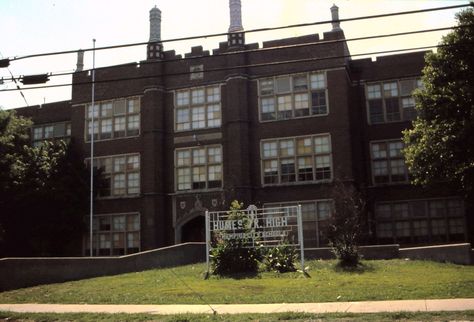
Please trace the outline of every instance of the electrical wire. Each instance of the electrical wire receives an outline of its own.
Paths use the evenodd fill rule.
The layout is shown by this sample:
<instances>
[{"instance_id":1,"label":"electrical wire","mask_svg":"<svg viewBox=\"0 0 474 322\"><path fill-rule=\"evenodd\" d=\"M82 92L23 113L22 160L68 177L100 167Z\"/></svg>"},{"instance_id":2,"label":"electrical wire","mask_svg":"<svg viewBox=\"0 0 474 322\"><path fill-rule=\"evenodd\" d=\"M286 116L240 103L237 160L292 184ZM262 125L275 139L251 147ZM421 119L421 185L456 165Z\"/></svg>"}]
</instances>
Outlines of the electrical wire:
<instances>
[{"instance_id":1,"label":"electrical wire","mask_svg":"<svg viewBox=\"0 0 474 322\"><path fill-rule=\"evenodd\" d=\"M26 106L29 107L29 105L18 83L17 84L17 80L14 78L12 73L9 67L7 67L7 69L11 76L13 81L15 84L17 88L17 90L19 90L22 97L25 102ZM0 51L0 55L3 59L3 56ZM2 79L2 84L3 82L3 77Z\"/></svg>"},{"instance_id":2,"label":"electrical wire","mask_svg":"<svg viewBox=\"0 0 474 322\"><path fill-rule=\"evenodd\" d=\"M210 55L204 55L181 58L182 57L155 61L144 61L140 62L141 65L150 64L158 64L162 63L207 58L213 58L217 57L252 53L257 52L269 51L285 49L299 48L303 47L324 45L340 43L375 39L410 35L422 33L442 31L469 27L473 26L470 24L468 25L464 25L448 27L444 27L404 32L358 37L346 39L329 40L325 40L300 44L288 45L253 49L241 50ZM72 75L76 72L72 71L68 71L66 72L52 72L48 73L49 77ZM4 81L12 81L12 78L5 78ZM19 80L22 76L16 76ZM102 68L107 68L107 66L103 66Z\"/></svg>"},{"instance_id":3,"label":"electrical wire","mask_svg":"<svg viewBox=\"0 0 474 322\"><path fill-rule=\"evenodd\" d=\"M330 20L314 22L289 25L274 27L261 28L244 31L242 32L246 34L250 33L271 31L285 29L318 25L339 22L337 23L362 20L388 17L393 16L412 14L422 13L443 10L456 9L465 7L474 6L473 2L468 4L457 5L407 11L400 11L392 13L364 16L334 20ZM34 54L22 56L16 56L10 59L10 61L15 61L30 58L66 54L77 53L78 49L74 50L69 50L54 52ZM160 43L173 42L206 38L225 36L229 35L229 33L216 33L214 34L210 34L195 36L177 38L157 41ZM133 43L93 48L81 49L83 51L101 50L122 48L143 45L151 43L148 41L146 42Z\"/></svg>"},{"instance_id":4,"label":"electrical wire","mask_svg":"<svg viewBox=\"0 0 474 322\"><path fill-rule=\"evenodd\" d=\"M431 46L413 47L409 48L381 51L353 54L332 56L324 57L290 60L271 62L256 64L250 64L210 69L199 71L205 73L216 72L249 68L255 68L288 64L297 63L312 62L326 60L349 58L361 56L370 56L382 54L409 52L412 52L418 50L425 50L433 48L452 46L450 45L435 45ZM177 76L188 75L196 72L187 71L185 72L180 72L161 74L156 74L134 77L129 77L95 80L95 83L106 83L126 81L145 79L161 77ZM24 90L28 90L50 88L70 86L75 85L73 86L92 84L91 80L90 81L80 82L61 84L40 86L28 88L24 88ZM15 91L17 89L6 89L0 91L1 92ZM326 68L334 68L335 66L329 67ZM336 67L342 67L340 64Z\"/></svg>"}]
</instances>

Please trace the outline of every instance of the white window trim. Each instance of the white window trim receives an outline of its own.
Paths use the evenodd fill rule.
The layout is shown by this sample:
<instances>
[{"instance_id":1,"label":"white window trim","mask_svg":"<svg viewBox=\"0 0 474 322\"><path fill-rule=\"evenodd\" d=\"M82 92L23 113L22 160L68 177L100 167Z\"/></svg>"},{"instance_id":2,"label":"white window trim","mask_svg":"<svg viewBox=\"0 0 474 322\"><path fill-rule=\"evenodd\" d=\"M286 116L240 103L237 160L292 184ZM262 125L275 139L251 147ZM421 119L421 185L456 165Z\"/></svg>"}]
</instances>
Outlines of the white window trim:
<instances>
[{"instance_id":1,"label":"white window trim","mask_svg":"<svg viewBox=\"0 0 474 322\"><path fill-rule=\"evenodd\" d=\"M141 153L137 152L131 152L133 153L120 154L106 155L94 156L94 160L100 159L120 157L137 156L139 156L139 165L140 167L138 171L139 175L139 192L137 193L131 194L125 193L124 195L110 196L98 196L97 198L101 200L113 199L117 199L136 198L140 197L142 192L142 158ZM84 162L87 164L92 159L90 157L86 158L85 158ZM126 175L125 178L127 184L128 179ZM127 171L122 173L127 174ZM112 163L112 167L114 166ZM127 189L127 185L126 183L126 187ZM111 185L111 189L113 188Z\"/></svg>"},{"instance_id":2,"label":"white window trim","mask_svg":"<svg viewBox=\"0 0 474 322\"><path fill-rule=\"evenodd\" d=\"M174 152L174 189L177 194L193 192L212 191L221 191L224 186L224 149L222 144L208 144L210 145L187 147L175 148L173 154ZM212 188L192 189L192 169L193 165L185 166L178 166L177 153L179 151L190 151L191 164L192 162L192 151L201 148L205 148L206 153L205 157L207 162L203 164L206 169L206 185L208 185L209 179L209 175L208 170L209 166L217 165L221 165L221 186L219 187ZM179 186L178 177L178 169L184 169L188 167L191 171L190 175L191 177L191 188L189 189L178 190L178 184ZM221 163L209 163L207 159L208 159L208 154L207 152L209 148L213 148L218 146L221 150Z\"/></svg>"},{"instance_id":3,"label":"white window trim","mask_svg":"<svg viewBox=\"0 0 474 322\"><path fill-rule=\"evenodd\" d=\"M177 89L172 91L173 95L173 128L175 133L213 129L218 129L222 127L222 114L223 116L222 107L222 84L212 84L210 85L200 86ZM198 128L193 128L192 123L193 123L192 116L192 107L198 107L201 106L204 108L204 118L205 126ZM213 105L219 105L220 109L220 126L209 126L208 111L208 107ZM177 129L178 121L177 113L178 109L186 109L188 113L189 125L189 129ZM218 87L219 89L220 100L217 102L207 102L207 88ZM192 100L192 90L203 89L205 101L201 104L193 105ZM189 102L187 105L179 106L177 104L177 92L188 91L189 95Z\"/></svg>"},{"instance_id":4,"label":"white window trim","mask_svg":"<svg viewBox=\"0 0 474 322\"><path fill-rule=\"evenodd\" d=\"M266 77L261 78L257 79L257 89L258 111L258 117L260 123L276 122L281 121L287 121L297 119L319 117L324 117L330 114L329 93L327 74L328 70L318 70L300 73L278 75ZM304 93L308 94L308 107L311 115L303 116L294 116L290 118L286 119L262 120L262 112L261 99L265 97L273 97L275 104L274 106L276 114L278 111L278 101L277 103L278 96L285 95L291 95L292 113L294 113L295 109L295 103L294 96L297 94L301 94ZM324 74L325 82L326 87L325 87L326 113L322 114L311 114L312 105L311 86L311 80L310 78L311 74ZM290 83L291 91L284 93L278 93L274 92L271 96L269 95L261 95L260 93L261 87L260 82L268 79L272 79L274 84L275 89L276 79L284 77L290 77ZM307 83L308 89L305 91L299 91L295 92L294 89L293 77L303 76L304 74L307 78Z\"/></svg>"},{"instance_id":5,"label":"white window trim","mask_svg":"<svg viewBox=\"0 0 474 322\"><path fill-rule=\"evenodd\" d=\"M404 120L403 114L404 110L402 104L402 98L413 97L413 95L401 95L401 88L400 81L412 80L416 81L420 79L421 76L416 76L414 77L395 79L382 80L366 82L364 86L365 103L366 109L367 125L379 125L395 123L406 122L412 122L409 120ZM384 89L384 84L397 82L397 87L398 95L396 96L399 100L399 104L400 120L391 121L387 121L387 113L385 104ZM375 85L380 84L381 95L380 99L382 100L382 104L384 121L382 122L372 123L370 119L370 114L369 101L371 100L368 96L368 86Z\"/></svg>"},{"instance_id":6,"label":"white window trim","mask_svg":"<svg viewBox=\"0 0 474 322\"><path fill-rule=\"evenodd\" d=\"M261 139L259 143L260 157L260 169L261 183L262 187L276 187L285 186L302 185L315 184L328 183L333 181L334 177L334 169L333 152L332 139L331 135L328 131L327 133L321 133L304 135L287 137L280 137L264 139ZM330 152L328 153L330 157L331 178L327 179L317 180L315 178L311 181L300 181L290 182L280 183L282 182L274 183L264 183L264 174L263 161L271 159L278 161L278 166L280 166L280 159L286 158L279 156L277 152L277 156L272 158L264 158L263 153L262 144L269 141L279 141L287 139L293 139L295 143L298 138L305 138L310 137L314 140L314 138L318 136L327 136L329 139ZM290 157L296 160L298 159L297 148L295 144L294 149L294 155ZM295 163L295 176L298 176L297 169L297 161ZM312 156L313 160L316 155L313 150ZM280 171L278 171L278 181L280 181ZM315 172L316 168L313 166L313 172L315 176ZM279 147L277 145L277 150L278 152ZM314 145L314 141L313 141L312 145Z\"/></svg>"},{"instance_id":7,"label":"white window trim","mask_svg":"<svg viewBox=\"0 0 474 322\"><path fill-rule=\"evenodd\" d=\"M127 97L119 97L114 99L108 100L98 101L94 103L94 107L101 104L112 103L112 110L113 108L113 102L118 100L125 99L126 101L132 99L139 99L139 106L140 111L138 113L134 113L131 115L138 115L140 123L138 129L138 134L134 135L117 137L113 137L114 118L113 114L110 118L112 121L112 127L111 138L102 139L98 138L94 138L94 142L101 142L113 140L117 140L135 138L140 137L142 130L142 96L131 96ZM88 128L88 121L90 120L88 117L88 107L91 103L86 103L82 105L84 109L84 143L90 143L91 141L88 134L87 136ZM98 123L101 119L100 114L98 117L94 117L94 125L97 124L100 133L100 123ZM125 121L125 131L127 131L127 127L128 123ZM124 115L125 116L129 115L127 111Z\"/></svg>"},{"instance_id":8,"label":"white window trim","mask_svg":"<svg viewBox=\"0 0 474 322\"><path fill-rule=\"evenodd\" d=\"M142 242L141 229L142 231L141 213L139 212L125 212L121 213L106 213L94 214L93 218L106 217L123 216L134 215L138 215L139 224L140 226L138 230L132 232L137 232L139 237L138 253L139 252L140 252L142 247L141 246ZM97 238L100 231L101 230L96 230L98 231L93 231L93 236ZM89 243L86 245L84 245L84 252L88 248L90 244ZM97 239L96 249L98 252L99 248L99 242ZM128 247L125 247L125 255L128 255L127 251ZM113 248L113 239L111 242L111 252ZM86 238L90 238L89 234L85 235ZM112 255L112 254L108 256L118 256L116 255ZM123 231L128 233L128 230ZM112 230L109 232L112 234ZM125 243L127 242L125 239Z\"/></svg>"}]
</instances>

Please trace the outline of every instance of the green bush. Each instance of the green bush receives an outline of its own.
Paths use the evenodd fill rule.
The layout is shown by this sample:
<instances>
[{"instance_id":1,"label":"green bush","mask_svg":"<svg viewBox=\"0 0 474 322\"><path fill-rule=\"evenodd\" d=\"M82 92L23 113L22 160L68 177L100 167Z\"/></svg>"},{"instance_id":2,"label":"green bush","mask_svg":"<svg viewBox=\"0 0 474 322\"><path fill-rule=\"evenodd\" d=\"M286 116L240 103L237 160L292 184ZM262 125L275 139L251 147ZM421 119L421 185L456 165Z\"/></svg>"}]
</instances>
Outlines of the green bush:
<instances>
[{"instance_id":1,"label":"green bush","mask_svg":"<svg viewBox=\"0 0 474 322\"><path fill-rule=\"evenodd\" d=\"M250 274L254 274L258 272L259 262L261 258L260 249L258 248L245 248L242 240L234 239L225 240L219 241L211 251L210 257L212 262L212 274L222 276L246 273Z\"/></svg>"},{"instance_id":2,"label":"green bush","mask_svg":"<svg viewBox=\"0 0 474 322\"><path fill-rule=\"evenodd\" d=\"M263 262L267 271L274 271L282 273L287 272L292 272L296 271L295 262L297 261L298 257L295 247L284 245L279 246L267 249L263 257Z\"/></svg>"},{"instance_id":3,"label":"green bush","mask_svg":"<svg viewBox=\"0 0 474 322\"><path fill-rule=\"evenodd\" d=\"M244 239L227 239L223 238L217 234L213 242L213 246L210 254L212 274L221 276L239 274L255 274L258 272L259 264L261 257L260 248L252 248L246 247L248 241ZM241 210L245 206L234 199L231 204L228 214L228 219L239 220L246 222L250 220L245 212ZM241 232L245 232L248 230L244 228ZM244 227L248 226L245 223Z\"/></svg>"}]
</instances>

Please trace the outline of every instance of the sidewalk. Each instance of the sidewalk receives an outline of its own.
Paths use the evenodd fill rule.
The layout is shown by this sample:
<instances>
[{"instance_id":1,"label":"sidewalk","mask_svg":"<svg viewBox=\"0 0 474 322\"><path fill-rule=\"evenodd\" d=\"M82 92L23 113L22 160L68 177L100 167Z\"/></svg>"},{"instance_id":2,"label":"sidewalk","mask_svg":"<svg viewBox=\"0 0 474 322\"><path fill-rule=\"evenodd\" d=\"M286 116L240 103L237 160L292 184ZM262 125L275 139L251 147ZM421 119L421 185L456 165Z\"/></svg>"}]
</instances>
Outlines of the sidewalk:
<instances>
[{"instance_id":1,"label":"sidewalk","mask_svg":"<svg viewBox=\"0 0 474 322\"><path fill-rule=\"evenodd\" d=\"M218 314L261 313L297 312L318 313L332 313L339 312L362 313L390 312L407 311L451 311L474 310L474 298L471 299L415 300L351 302L309 303L251 304L224 304L198 305L101 305L75 304L0 304L0 311L26 312L47 313L77 313L81 312L98 313L128 313L167 314L194 313L209 314L213 313L212 309Z\"/></svg>"}]
</instances>

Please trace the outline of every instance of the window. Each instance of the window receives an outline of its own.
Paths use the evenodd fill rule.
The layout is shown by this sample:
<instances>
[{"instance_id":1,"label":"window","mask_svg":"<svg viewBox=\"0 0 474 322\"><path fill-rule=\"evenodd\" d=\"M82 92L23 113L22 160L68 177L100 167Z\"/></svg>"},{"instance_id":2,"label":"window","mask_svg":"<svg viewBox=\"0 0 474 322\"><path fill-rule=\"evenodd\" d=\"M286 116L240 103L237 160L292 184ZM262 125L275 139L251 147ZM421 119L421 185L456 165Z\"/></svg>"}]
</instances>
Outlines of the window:
<instances>
[{"instance_id":1,"label":"window","mask_svg":"<svg viewBox=\"0 0 474 322\"><path fill-rule=\"evenodd\" d=\"M111 101L97 102L94 106L94 111L92 111L92 105L90 104L86 105L86 141L90 141L90 136L93 131L94 135L94 140L102 140L126 137L138 136L140 132L140 100L137 96L133 98L123 99L119 99ZM94 118L94 129L92 129L92 115Z\"/></svg>"},{"instance_id":2,"label":"window","mask_svg":"<svg viewBox=\"0 0 474 322\"><path fill-rule=\"evenodd\" d=\"M382 243L400 243L404 244L417 243L465 241L465 219L462 199L452 198L450 199L414 200L410 201L398 201L387 203L379 203L375 205L376 233L378 241Z\"/></svg>"},{"instance_id":3,"label":"window","mask_svg":"<svg viewBox=\"0 0 474 322\"><path fill-rule=\"evenodd\" d=\"M388 184L408 182L408 171L401 151L404 147L402 141L395 141L372 142L370 146L371 150L372 174L374 184Z\"/></svg>"},{"instance_id":4,"label":"window","mask_svg":"<svg viewBox=\"0 0 474 322\"><path fill-rule=\"evenodd\" d=\"M326 72L316 72L318 73L302 74L276 77L259 80L259 91L260 121L269 121L290 119L310 116L327 115L328 111L327 100Z\"/></svg>"},{"instance_id":5,"label":"window","mask_svg":"<svg viewBox=\"0 0 474 322\"><path fill-rule=\"evenodd\" d=\"M412 95L413 91L421 86L421 83L419 79L408 79L404 80L383 82L384 83L367 84L366 89L367 104L369 123L372 124L414 120L412 119L416 118L415 101Z\"/></svg>"},{"instance_id":6,"label":"window","mask_svg":"<svg viewBox=\"0 0 474 322\"><path fill-rule=\"evenodd\" d=\"M32 136L31 134L33 146L38 146L46 140L59 140L61 139L69 142L71 134L71 122L57 122L57 123L38 125L34 125L32 128Z\"/></svg>"},{"instance_id":7,"label":"window","mask_svg":"<svg viewBox=\"0 0 474 322\"><path fill-rule=\"evenodd\" d=\"M319 135L281 139L263 140L261 144L262 183L265 185L276 184L282 184L294 182L315 182L332 179L332 162L330 137L327 133L326 135Z\"/></svg>"},{"instance_id":8,"label":"window","mask_svg":"<svg viewBox=\"0 0 474 322\"><path fill-rule=\"evenodd\" d=\"M206 87L183 90L175 91L175 131L183 131L208 128L215 128L221 126L221 95L220 86L210 86Z\"/></svg>"},{"instance_id":9,"label":"window","mask_svg":"<svg viewBox=\"0 0 474 322\"><path fill-rule=\"evenodd\" d=\"M268 208L275 207L280 207L301 205L303 228L304 244L305 248L322 247L328 245L328 238L329 220L332 216L334 207L333 207L333 200L318 200L314 201L289 202L281 203L268 203L263 206Z\"/></svg>"},{"instance_id":10,"label":"window","mask_svg":"<svg viewBox=\"0 0 474 322\"><path fill-rule=\"evenodd\" d=\"M120 155L108 157L102 157L94 158L94 166L102 170L102 174L103 180L100 185L99 192L99 197L111 197L132 196L140 194L140 154L129 154L127 155ZM90 159L86 161L90 164Z\"/></svg>"},{"instance_id":11,"label":"window","mask_svg":"<svg viewBox=\"0 0 474 322\"><path fill-rule=\"evenodd\" d=\"M209 189L222 187L222 177L223 173L222 166L222 146L207 146L203 147L180 149L175 150L175 161L176 187L178 191L187 190Z\"/></svg>"},{"instance_id":12,"label":"window","mask_svg":"<svg viewBox=\"0 0 474 322\"><path fill-rule=\"evenodd\" d=\"M130 214L96 215L93 219L93 254L96 256L116 256L140 252L140 215L136 213ZM89 245L90 247L89 235L85 235L85 253L89 255Z\"/></svg>"},{"instance_id":13,"label":"window","mask_svg":"<svg viewBox=\"0 0 474 322\"><path fill-rule=\"evenodd\" d=\"M195 66L190 66L190 80L192 80L203 79L204 73L203 74L204 69L203 65L193 65Z\"/></svg>"}]
</instances>

